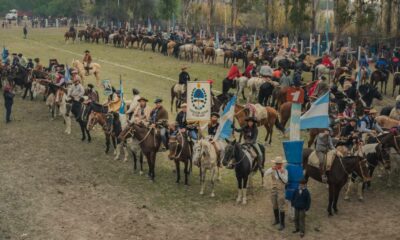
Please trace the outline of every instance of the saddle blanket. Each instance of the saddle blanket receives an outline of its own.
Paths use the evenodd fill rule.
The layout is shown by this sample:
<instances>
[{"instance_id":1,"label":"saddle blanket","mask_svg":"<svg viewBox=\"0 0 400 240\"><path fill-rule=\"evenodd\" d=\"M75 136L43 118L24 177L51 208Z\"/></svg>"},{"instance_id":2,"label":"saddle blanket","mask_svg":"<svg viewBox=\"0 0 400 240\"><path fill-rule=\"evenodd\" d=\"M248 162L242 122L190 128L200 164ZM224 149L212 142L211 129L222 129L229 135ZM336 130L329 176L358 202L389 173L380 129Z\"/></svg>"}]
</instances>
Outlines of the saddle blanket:
<instances>
[{"instance_id":1,"label":"saddle blanket","mask_svg":"<svg viewBox=\"0 0 400 240\"><path fill-rule=\"evenodd\" d=\"M372 144L367 144L363 146L362 147L362 151L364 155L364 156L368 156L366 155L376 153L376 148L379 143L374 143Z\"/></svg>"},{"instance_id":2,"label":"saddle blanket","mask_svg":"<svg viewBox=\"0 0 400 240\"><path fill-rule=\"evenodd\" d=\"M320 167L320 162L315 150L310 155L308 160L308 164L311 166L318 168ZM336 154L336 150L332 150L327 153L326 162L326 170L330 170L331 167L334 159L335 159Z\"/></svg>"},{"instance_id":3,"label":"saddle blanket","mask_svg":"<svg viewBox=\"0 0 400 240\"><path fill-rule=\"evenodd\" d=\"M183 84L175 84L174 88L174 92L178 93L183 94L185 90L185 85Z\"/></svg>"},{"instance_id":4,"label":"saddle blanket","mask_svg":"<svg viewBox=\"0 0 400 240\"><path fill-rule=\"evenodd\" d=\"M269 118L268 117L268 113L266 108L260 104L248 104L247 107L250 111L250 116L252 116L256 117L257 121L261 121L261 120Z\"/></svg>"}]
</instances>

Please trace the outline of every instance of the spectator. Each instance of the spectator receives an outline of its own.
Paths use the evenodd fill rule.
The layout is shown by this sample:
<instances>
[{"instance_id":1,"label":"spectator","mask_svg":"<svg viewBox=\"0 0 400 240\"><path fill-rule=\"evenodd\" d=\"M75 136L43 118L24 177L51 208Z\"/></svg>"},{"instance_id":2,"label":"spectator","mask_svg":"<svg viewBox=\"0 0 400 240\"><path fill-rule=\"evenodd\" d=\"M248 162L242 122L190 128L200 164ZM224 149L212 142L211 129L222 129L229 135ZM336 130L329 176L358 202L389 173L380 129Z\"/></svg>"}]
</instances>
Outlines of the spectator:
<instances>
[{"instance_id":1,"label":"spectator","mask_svg":"<svg viewBox=\"0 0 400 240\"><path fill-rule=\"evenodd\" d=\"M300 182L299 189L294 192L291 201L291 205L294 207L295 211L295 231L292 233L296 233L300 232L300 237L304 237L305 233L305 221L306 211L308 211L310 207L311 203L311 197L309 192L306 186L307 181L304 179Z\"/></svg>"},{"instance_id":2,"label":"spectator","mask_svg":"<svg viewBox=\"0 0 400 240\"><path fill-rule=\"evenodd\" d=\"M7 84L4 88L4 94L3 92L5 106L6 112L6 123L12 122L11 121L11 114L13 102L13 99L15 95L12 91L12 88L8 85Z\"/></svg>"}]
</instances>

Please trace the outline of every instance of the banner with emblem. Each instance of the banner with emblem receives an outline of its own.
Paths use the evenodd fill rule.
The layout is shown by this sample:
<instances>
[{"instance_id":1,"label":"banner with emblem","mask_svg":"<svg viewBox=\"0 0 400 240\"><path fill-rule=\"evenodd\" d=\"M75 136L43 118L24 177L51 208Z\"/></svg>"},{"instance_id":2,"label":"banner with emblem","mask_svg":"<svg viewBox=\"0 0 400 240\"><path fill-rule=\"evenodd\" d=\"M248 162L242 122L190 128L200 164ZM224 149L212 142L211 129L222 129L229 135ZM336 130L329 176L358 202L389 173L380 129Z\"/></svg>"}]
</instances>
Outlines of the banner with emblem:
<instances>
[{"instance_id":1,"label":"banner with emblem","mask_svg":"<svg viewBox=\"0 0 400 240\"><path fill-rule=\"evenodd\" d=\"M207 121L210 119L211 111L211 101L212 97L211 96L210 83L203 81L198 81L194 82L188 82L187 85L187 121Z\"/></svg>"}]
</instances>

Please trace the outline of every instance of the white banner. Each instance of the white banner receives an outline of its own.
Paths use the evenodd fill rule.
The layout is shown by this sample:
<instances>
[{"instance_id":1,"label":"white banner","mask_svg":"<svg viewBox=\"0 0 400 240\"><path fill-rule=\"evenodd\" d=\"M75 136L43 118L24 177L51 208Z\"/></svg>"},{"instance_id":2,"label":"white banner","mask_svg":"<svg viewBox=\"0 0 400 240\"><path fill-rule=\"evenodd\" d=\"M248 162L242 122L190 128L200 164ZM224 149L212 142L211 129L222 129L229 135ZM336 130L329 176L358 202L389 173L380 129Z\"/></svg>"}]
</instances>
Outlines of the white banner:
<instances>
[{"instance_id":1,"label":"white banner","mask_svg":"<svg viewBox=\"0 0 400 240\"><path fill-rule=\"evenodd\" d=\"M194 82L188 82L187 85L187 121L207 121L210 119L211 111L211 98L210 83L203 81L198 81Z\"/></svg>"}]
</instances>

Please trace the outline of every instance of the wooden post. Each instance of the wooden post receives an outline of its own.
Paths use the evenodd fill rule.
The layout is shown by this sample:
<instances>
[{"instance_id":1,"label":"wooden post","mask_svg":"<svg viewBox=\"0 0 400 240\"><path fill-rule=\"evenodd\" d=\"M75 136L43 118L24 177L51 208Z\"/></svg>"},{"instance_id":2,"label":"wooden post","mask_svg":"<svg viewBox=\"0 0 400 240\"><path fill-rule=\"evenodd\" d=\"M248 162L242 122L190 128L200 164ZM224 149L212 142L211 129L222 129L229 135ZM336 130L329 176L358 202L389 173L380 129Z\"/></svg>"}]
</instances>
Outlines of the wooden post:
<instances>
[{"instance_id":1,"label":"wooden post","mask_svg":"<svg viewBox=\"0 0 400 240\"><path fill-rule=\"evenodd\" d=\"M303 54L304 41L302 40L301 39L300 46L300 53Z\"/></svg>"},{"instance_id":2,"label":"wooden post","mask_svg":"<svg viewBox=\"0 0 400 240\"><path fill-rule=\"evenodd\" d=\"M310 34L310 40L309 44L310 50L310 57L312 54L312 44L313 34Z\"/></svg>"},{"instance_id":3,"label":"wooden post","mask_svg":"<svg viewBox=\"0 0 400 240\"><path fill-rule=\"evenodd\" d=\"M317 49L317 55L319 58L320 54L320 44L321 38L320 34L318 34Z\"/></svg>"}]
</instances>

